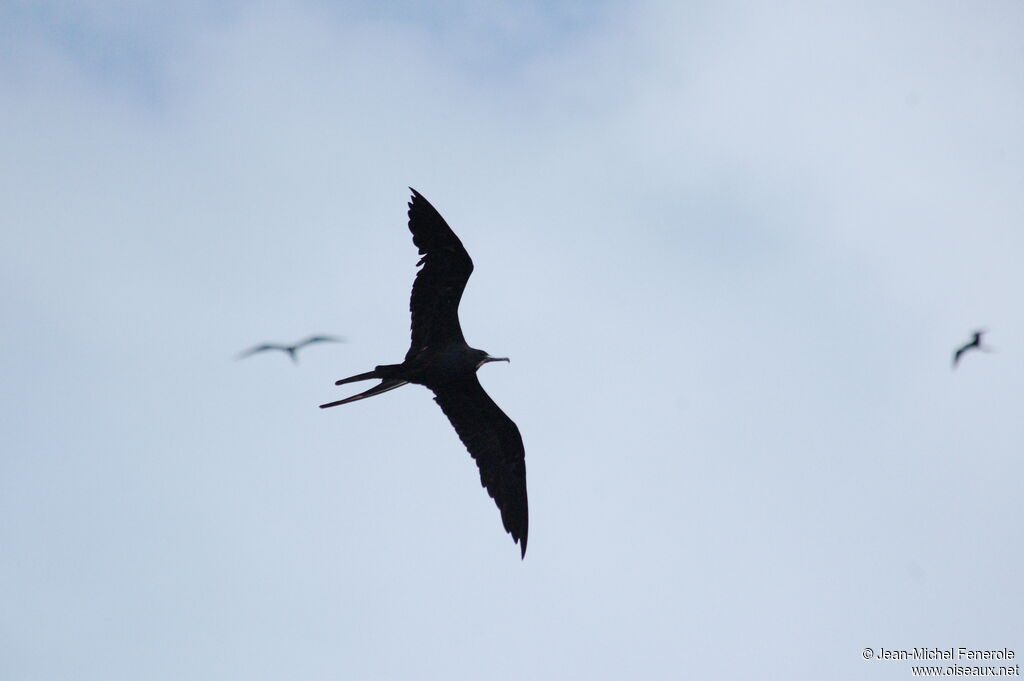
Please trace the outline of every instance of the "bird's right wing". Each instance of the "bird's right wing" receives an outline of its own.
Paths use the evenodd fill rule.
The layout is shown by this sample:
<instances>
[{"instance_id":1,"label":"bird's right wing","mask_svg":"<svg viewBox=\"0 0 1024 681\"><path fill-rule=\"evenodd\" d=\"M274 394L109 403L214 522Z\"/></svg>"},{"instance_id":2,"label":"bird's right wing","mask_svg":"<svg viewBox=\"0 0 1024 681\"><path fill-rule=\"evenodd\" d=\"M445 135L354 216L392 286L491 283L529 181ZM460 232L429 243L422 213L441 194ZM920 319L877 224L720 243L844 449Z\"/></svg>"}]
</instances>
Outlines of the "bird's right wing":
<instances>
[{"instance_id":1,"label":"bird's right wing","mask_svg":"<svg viewBox=\"0 0 1024 681\"><path fill-rule=\"evenodd\" d=\"M435 400L449 419L461 440L477 463L482 484L494 500L500 511L504 527L516 542L520 543L523 557L526 550L528 530L528 507L524 445L518 427L494 402L484 390L475 375L460 381L430 387L435 394Z\"/></svg>"},{"instance_id":2,"label":"bird's right wing","mask_svg":"<svg viewBox=\"0 0 1024 681\"><path fill-rule=\"evenodd\" d=\"M411 344L406 359L410 359L425 347L454 341L465 342L458 316L458 309L465 286L473 270L473 263L461 242L435 208L416 190L410 188L413 194L408 210L409 226L414 242L422 256L418 264L422 266L415 278L410 301L411 323Z\"/></svg>"}]
</instances>

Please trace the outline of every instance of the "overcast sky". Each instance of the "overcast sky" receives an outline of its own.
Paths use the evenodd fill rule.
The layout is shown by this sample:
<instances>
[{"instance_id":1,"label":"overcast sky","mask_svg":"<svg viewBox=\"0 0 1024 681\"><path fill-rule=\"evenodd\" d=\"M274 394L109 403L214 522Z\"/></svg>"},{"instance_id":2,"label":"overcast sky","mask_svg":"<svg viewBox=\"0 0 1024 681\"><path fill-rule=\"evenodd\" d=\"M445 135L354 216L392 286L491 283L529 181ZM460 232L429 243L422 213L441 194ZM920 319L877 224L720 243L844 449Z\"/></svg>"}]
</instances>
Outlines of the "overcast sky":
<instances>
[{"instance_id":1,"label":"overcast sky","mask_svg":"<svg viewBox=\"0 0 1024 681\"><path fill-rule=\"evenodd\" d=\"M0 357L0 678L22 681L437 679L912 679L909 661L862 660L863 648L1024 648L1021 608L1024 345L1024 7L1018 2L431 2L89 2L0 3ZM332 381L402 359L408 344L408 296L418 257L405 225L409 185L424 193L459 235L477 264L460 312L469 343L513 361L482 368L480 381L524 433L532 522L525 561L506 533L467 453L427 391L417 385L325 412L315 406L351 394ZM293 342L313 332L347 336L349 343L309 347L295 366L283 355L233 356L255 342ZM971 354L952 372L951 353L980 326L996 352Z\"/></svg>"}]
</instances>

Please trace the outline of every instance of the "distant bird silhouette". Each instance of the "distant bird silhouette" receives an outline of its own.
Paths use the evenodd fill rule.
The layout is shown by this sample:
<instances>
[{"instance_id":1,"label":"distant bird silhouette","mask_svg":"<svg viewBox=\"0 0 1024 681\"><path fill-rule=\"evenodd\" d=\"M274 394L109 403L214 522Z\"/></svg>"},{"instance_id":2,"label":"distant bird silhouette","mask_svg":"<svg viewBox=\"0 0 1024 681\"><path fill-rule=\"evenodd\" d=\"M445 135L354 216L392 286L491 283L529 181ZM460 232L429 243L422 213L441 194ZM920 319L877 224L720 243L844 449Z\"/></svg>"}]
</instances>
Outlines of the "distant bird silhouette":
<instances>
[{"instance_id":1,"label":"distant bird silhouette","mask_svg":"<svg viewBox=\"0 0 1024 681\"><path fill-rule=\"evenodd\" d=\"M343 338L328 336L311 336L291 346L276 344L266 344L255 346L244 351L237 356L238 360L261 352L275 350L286 352L291 358L293 362L298 362L297 351L302 348L308 345L321 342L344 342Z\"/></svg>"},{"instance_id":2,"label":"distant bird silhouette","mask_svg":"<svg viewBox=\"0 0 1024 681\"><path fill-rule=\"evenodd\" d=\"M986 330L978 330L973 333L972 340L957 349L953 356L953 368L955 369L959 362L963 354L972 349L982 350L987 352L993 349L982 345L982 337Z\"/></svg>"},{"instance_id":3,"label":"distant bird silhouette","mask_svg":"<svg viewBox=\"0 0 1024 681\"><path fill-rule=\"evenodd\" d=\"M487 362L510 361L470 347L464 339L458 315L460 300L473 268L471 259L461 242L435 208L417 190L409 188L413 191L408 211L408 225L421 257L411 296L411 344L402 364L378 365L374 370L336 381L336 385L371 379L381 379L378 385L362 393L320 406L326 408L361 400L412 383L423 385L433 392L438 403L478 466L482 484L498 506L505 529L521 547L521 555L525 558L528 530L528 508L524 446L518 427L485 392L476 376L477 370Z\"/></svg>"}]
</instances>

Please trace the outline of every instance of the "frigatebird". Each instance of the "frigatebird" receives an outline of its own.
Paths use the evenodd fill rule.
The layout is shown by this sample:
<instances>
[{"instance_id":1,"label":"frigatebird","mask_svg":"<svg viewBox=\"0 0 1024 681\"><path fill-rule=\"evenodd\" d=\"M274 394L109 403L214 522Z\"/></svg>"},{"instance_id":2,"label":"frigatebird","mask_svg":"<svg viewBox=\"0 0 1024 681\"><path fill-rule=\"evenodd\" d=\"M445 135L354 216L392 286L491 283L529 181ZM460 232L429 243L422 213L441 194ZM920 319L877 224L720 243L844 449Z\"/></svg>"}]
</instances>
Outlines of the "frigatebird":
<instances>
[{"instance_id":1,"label":"frigatebird","mask_svg":"<svg viewBox=\"0 0 1024 681\"><path fill-rule=\"evenodd\" d=\"M495 403L483 389L475 373L485 363L508 360L468 346L457 314L460 301L473 268L472 260L459 239L436 209L415 189L410 188L412 197L408 205L408 225L421 257L411 293L411 344L402 364L378 365L373 370L336 381L335 385L380 378L380 384L362 393L320 406L326 408L361 400L412 383L422 385L434 392L435 400L478 465L481 481L500 511L504 528L521 547L521 555L525 557L528 529L528 508L524 446L518 427Z\"/></svg>"},{"instance_id":2,"label":"frigatebird","mask_svg":"<svg viewBox=\"0 0 1024 681\"><path fill-rule=\"evenodd\" d=\"M991 348L982 345L982 336L986 331L982 329L974 332L971 340L956 350L953 356L953 368L955 369L964 353L972 349L976 349L986 351L991 351Z\"/></svg>"},{"instance_id":3,"label":"frigatebird","mask_svg":"<svg viewBox=\"0 0 1024 681\"><path fill-rule=\"evenodd\" d=\"M238 360L260 352L275 350L286 352L291 357L292 361L297 363L297 351L302 348L313 343L324 342L344 342L344 339L331 336L311 336L293 345L269 344L264 344L252 347L244 351L237 356Z\"/></svg>"}]
</instances>

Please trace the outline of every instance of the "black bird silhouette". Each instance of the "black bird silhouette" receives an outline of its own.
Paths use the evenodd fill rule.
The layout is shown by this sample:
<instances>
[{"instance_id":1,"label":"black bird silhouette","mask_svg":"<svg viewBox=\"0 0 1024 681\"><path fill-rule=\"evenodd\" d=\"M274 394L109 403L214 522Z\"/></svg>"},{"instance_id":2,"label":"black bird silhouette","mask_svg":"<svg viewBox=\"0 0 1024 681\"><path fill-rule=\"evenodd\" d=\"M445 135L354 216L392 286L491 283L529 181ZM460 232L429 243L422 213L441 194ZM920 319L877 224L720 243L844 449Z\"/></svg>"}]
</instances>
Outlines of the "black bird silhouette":
<instances>
[{"instance_id":1,"label":"black bird silhouette","mask_svg":"<svg viewBox=\"0 0 1024 681\"><path fill-rule=\"evenodd\" d=\"M972 349L976 349L986 351L991 351L991 348L982 345L982 336L987 331L983 330L978 330L973 333L972 340L962 346L956 350L953 356L953 368L955 369L959 362L963 354Z\"/></svg>"},{"instance_id":2,"label":"black bird silhouette","mask_svg":"<svg viewBox=\"0 0 1024 681\"><path fill-rule=\"evenodd\" d=\"M326 342L344 342L343 338L328 336L311 336L291 346L276 344L264 344L252 347L244 351L237 356L238 360L260 352L275 350L286 352L291 358L293 362L297 362L297 351L302 348L313 343Z\"/></svg>"},{"instance_id":3,"label":"black bird silhouette","mask_svg":"<svg viewBox=\"0 0 1024 681\"><path fill-rule=\"evenodd\" d=\"M479 383L476 372L484 363L510 360L491 356L487 352L470 347L464 338L458 315L460 300L473 268L472 260L458 238L435 208L415 189L410 188L413 194L408 208L409 228L421 258L411 294L411 344L402 364L378 365L374 370L336 381L336 385L371 379L381 379L378 385L362 393L320 406L326 408L361 400L412 383L428 387L478 466L482 484L498 506L505 529L521 547L521 555L525 558L528 530L528 508L524 446L518 427L490 398Z\"/></svg>"}]
</instances>

